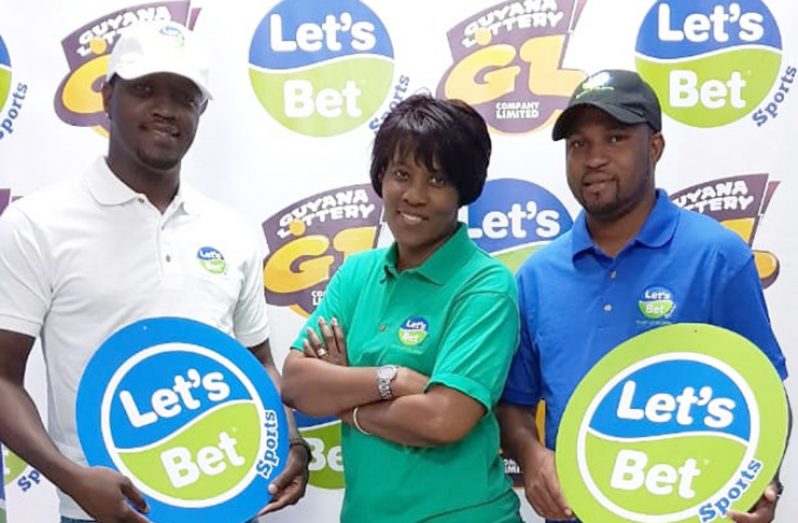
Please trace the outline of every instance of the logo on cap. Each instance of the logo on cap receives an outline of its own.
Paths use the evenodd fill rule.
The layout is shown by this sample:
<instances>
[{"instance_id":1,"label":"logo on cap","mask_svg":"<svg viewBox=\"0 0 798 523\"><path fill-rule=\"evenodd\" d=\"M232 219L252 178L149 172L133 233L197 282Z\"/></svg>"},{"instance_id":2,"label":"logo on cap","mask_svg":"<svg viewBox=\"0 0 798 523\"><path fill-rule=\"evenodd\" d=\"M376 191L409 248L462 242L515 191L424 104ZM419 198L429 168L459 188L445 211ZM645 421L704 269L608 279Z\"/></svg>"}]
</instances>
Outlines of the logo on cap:
<instances>
[{"instance_id":1,"label":"logo on cap","mask_svg":"<svg viewBox=\"0 0 798 523\"><path fill-rule=\"evenodd\" d=\"M181 46L185 45L185 36L183 32L179 26L172 25L168 25L161 28L159 32L163 35L172 39L177 46Z\"/></svg>"},{"instance_id":2,"label":"logo on cap","mask_svg":"<svg viewBox=\"0 0 798 523\"><path fill-rule=\"evenodd\" d=\"M260 364L249 351L227 335L207 325L181 318L155 318L134 323L111 336L97 351L88 364L80 383L77 398L78 435L89 464L114 468L129 477L148 499L153 521L240 521L252 516L268 502L268 485L284 467L287 454L287 427L280 397Z\"/></svg>"},{"instance_id":3,"label":"logo on cap","mask_svg":"<svg viewBox=\"0 0 798 523\"><path fill-rule=\"evenodd\" d=\"M578 98L587 93L598 90L611 91L615 90L613 86L607 84L613 79L610 73L606 71L602 71L588 78L581 86L580 92L575 96Z\"/></svg>"}]
</instances>

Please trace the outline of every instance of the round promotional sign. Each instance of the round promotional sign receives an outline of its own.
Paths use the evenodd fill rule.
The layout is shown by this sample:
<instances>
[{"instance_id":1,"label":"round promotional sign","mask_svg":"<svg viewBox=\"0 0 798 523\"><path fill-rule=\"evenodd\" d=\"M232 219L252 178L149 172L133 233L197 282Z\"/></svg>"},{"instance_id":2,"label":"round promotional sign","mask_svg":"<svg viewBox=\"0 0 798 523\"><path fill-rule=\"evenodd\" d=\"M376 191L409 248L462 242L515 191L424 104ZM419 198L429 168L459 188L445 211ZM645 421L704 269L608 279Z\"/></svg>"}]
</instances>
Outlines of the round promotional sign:
<instances>
[{"instance_id":1,"label":"round promotional sign","mask_svg":"<svg viewBox=\"0 0 798 523\"><path fill-rule=\"evenodd\" d=\"M704 523L724 519L730 509L746 511L755 504L774 475L784 453L788 415L785 392L777 372L761 351L745 338L727 330L704 324L677 324L654 329L621 344L595 365L579 384L564 413L557 440L557 470L565 496L577 516L586 523L640 522L645 523Z\"/></svg>"},{"instance_id":2,"label":"round promotional sign","mask_svg":"<svg viewBox=\"0 0 798 523\"><path fill-rule=\"evenodd\" d=\"M257 359L237 341L208 325L181 318L155 318L137 322L115 333L100 347L89 362L80 383L77 399L77 422L79 439L89 464L113 468L128 476L144 494L150 507L148 518L155 523L243 521L255 515L269 500L268 485L284 469L288 448L288 429L280 396Z\"/></svg>"}]
</instances>

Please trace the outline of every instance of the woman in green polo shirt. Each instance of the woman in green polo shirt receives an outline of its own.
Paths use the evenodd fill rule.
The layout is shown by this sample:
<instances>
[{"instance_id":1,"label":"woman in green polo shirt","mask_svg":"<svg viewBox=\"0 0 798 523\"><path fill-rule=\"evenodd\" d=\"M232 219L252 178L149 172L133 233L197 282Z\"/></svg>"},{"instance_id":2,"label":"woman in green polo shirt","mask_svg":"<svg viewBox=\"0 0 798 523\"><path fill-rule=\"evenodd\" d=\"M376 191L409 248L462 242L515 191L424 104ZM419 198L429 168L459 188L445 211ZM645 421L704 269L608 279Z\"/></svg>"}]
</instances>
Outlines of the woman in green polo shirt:
<instances>
[{"instance_id":1,"label":"woman in green polo shirt","mask_svg":"<svg viewBox=\"0 0 798 523\"><path fill-rule=\"evenodd\" d=\"M283 368L283 400L308 415L341 415L342 445L346 488L340 521L378 523L444 522L491 523L520 522L518 502L499 454L499 432L494 413L516 347L519 328L515 285L511 272L476 246L457 217L459 208L476 200L485 184L492 144L483 118L467 104L417 94L398 104L381 126L374 141L370 173L372 185L384 203L384 219L396 240L391 247L350 255L327 287L324 298L295 342Z\"/></svg>"}]
</instances>

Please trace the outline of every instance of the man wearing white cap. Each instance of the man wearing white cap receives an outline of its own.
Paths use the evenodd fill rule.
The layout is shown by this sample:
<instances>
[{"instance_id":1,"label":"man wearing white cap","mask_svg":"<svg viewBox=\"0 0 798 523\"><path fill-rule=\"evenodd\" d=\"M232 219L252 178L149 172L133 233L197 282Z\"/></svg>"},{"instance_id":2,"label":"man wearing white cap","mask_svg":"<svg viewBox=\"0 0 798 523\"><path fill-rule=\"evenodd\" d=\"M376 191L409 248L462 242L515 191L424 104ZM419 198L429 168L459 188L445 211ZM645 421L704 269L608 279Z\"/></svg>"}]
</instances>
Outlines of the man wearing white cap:
<instances>
[{"instance_id":1,"label":"man wearing white cap","mask_svg":"<svg viewBox=\"0 0 798 523\"><path fill-rule=\"evenodd\" d=\"M262 234L232 211L202 196L180 179L181 161L193 142L200 117L210 98L205 58L187 28L169 21L132 26L118 41L112 53L102 95L110 126L108 154L94 163L80 178L66 180L13 203L0 218L0 413L0 440L60 488L62 521L146 522L147 503L129 479L107 468L88 467L76 435L74 397L85 366L101 342L126 325L147 317L180 316L209 324L235 337L258 357L273 380L279 385L279 377L270 352L262 276L265 249ZM264 513L295 503L305 492L309 453L288 412L292 440L286 470L268 487L273 497ZM40 338L47 364L49 407L47 432L23 384L26 361L36 338ZM209 273L199 256L210 245L225 262L224 274Z\"/></svg>"}]
</instances>

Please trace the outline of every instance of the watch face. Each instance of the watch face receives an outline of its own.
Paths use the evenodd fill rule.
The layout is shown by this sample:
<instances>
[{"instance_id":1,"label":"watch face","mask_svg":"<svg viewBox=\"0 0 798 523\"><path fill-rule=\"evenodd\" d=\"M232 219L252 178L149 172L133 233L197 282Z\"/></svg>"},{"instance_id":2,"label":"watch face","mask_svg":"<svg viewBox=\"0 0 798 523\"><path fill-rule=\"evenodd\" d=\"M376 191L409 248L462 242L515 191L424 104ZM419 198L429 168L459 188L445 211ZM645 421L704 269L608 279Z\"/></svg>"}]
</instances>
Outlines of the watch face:
<instances>
[{"instance_id":1,"label":"watch face","mask_svg":"<svg viewBox=\"0 0 798 523\"><path fill-rule=\"evenodd\" d=\"M378 372L377 374L379 379L386 380L392 380L395 376L397 372L397 367L392 365L383 366L378 368Z\"/></svg>"}]
</instances>

